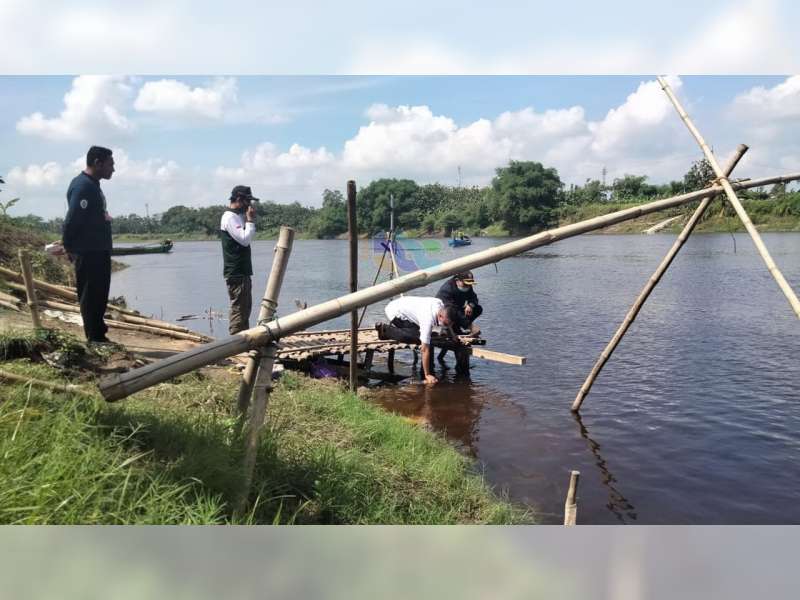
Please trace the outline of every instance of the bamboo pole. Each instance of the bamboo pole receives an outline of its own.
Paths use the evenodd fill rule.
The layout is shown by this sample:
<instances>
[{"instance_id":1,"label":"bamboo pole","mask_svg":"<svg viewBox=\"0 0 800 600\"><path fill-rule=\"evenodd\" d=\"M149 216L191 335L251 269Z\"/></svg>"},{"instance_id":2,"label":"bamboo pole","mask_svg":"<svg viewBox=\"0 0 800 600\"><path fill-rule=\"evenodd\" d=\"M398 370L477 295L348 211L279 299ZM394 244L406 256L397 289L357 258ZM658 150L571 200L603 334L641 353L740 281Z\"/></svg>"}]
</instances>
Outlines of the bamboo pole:
<instances>
[{"instance_id":1,"label":"bamboo pole","mask_svg":"<svg viewBox=\"0 0 800 600\"><path fill-rule=\"evenodd\" d=\"M27 304L30 310L32 320L34 329L40 329L41 325L36 295L33 283L33 279L30 261L30 257L27 251L20 249L18 253L24 285L25 285L27 298Z\"/></svg>"},{"instance_id":2,"label":"bamboo pole","mask_svg":"<svg viewBox=\"0 0 800 600\"><path fill-rule=\"evenodd\" d=\"M247 429L245 434L244 479L242 491L237 502L236 513L241 514L246 505L254 473L260 434L265 418L269 395L272 388L271 382L273 365L277 352L277 345L272 341L247 360L250 373L250 380L243 379L240 386L239 401L239 409L246 408L245 402L249 400L249 394L252 393L252 405ZM276 310L280 291L293 244L294 230L288 227L281 227L278 241L275 248L273 262L259 313L258 322L262 323L272 318Z\"/></svg>"},{"instance_id":3,"label":"bamboo pole","mask_svg":"<svg viewBox=\"0 0 800 600\"><path fill-rule=\"evenodd\" d=\"M170 329L166 329L159 326L136 323L131 323L109 319L104 320L108 326L114 328L168 337L201 343L208 342L209 338L191 332L187 333ZM40 300L39 303L42 307L65 312L80 313L80 306L49 300Z\"/></svg>"},{"instance_id":4,"label":"bamboo pole","mask_svg":"<svg viewBox=\"0 0 800 600\"><path fill-rule=\"evenodd\" d=\"M647 299L677 255L712 201L712 197L703 199L656 270L647 282L610 341L601 353L590 373L585 380L572 404L571 409L574 413L578 411L600 372L637 316ZM726 166L725 171L726 176L730 174L748 149L746 145L740 144Z\"/></svg>"},{"instance_id":5,"label":"bamboo pole","mask_svg":"<svg viewBox=\"0 0 800 600\"><path fill-rule=\"evenodd\" d=\"M719 194L724 189L716 185L705 189L648 203L550 230L506 243L496 247L463 256L430 268L413 272L396 279L310 307L275 320L133 370L126 373L110 375L99 382L99 388L107 401L118 400L143 389L204 366L303 330L361 307L395 296L400 292L419 288L466 270L471 270L539 247L628 220ZM800 179L799 173L733 184L737 190Z\"/></svg>"},{"instance_id":6,"label":"bamboo pole","mask_svg":"<svg viewBox=\"0 0 800 600\"><path fill-rule=\"evenodd\" d=\"M53 391L69 393L76 393L88 397L95 397L94 392L73 384L63 383L55 383L32 378L0 370L0 381L4 381L13 384L23 384L42 389Z\"/></svg>"},{"instance_id":7,"label":"bamboo pole","mask_svg":"<svg viewBox=\"0 0 800 600\"><path fill-rule=\"evenodd\" d=\"M33 279L34 287L55 296L74 301L78 301L77 292L64 287L48 283L37 279ZM9 281L13 281L17 283L24 283L23 275L5 267L0 267L0 274Z\"/></svg>"},{"instance_id":8,"label":"bamboo pole","mask_svg":"<svg viewBox=\"0 0 800 600\"><path fill-rule=\"evenodd\" d=\"M358 237L356 213L356 182L350 179L347 183L348 217L349 245L350 273L350 294L356 293L358 288L357 282L358 276ZM349 386L352 393L356 392L358 381L358 366L357 362L358 334L359 323L357 306L351 312L350 349L350 355Z\"/></svg>"},{"instance_id":9,"label":"bamboo pole","mask_svg":"<svg viewBox=\"0 0 800 600\"><path fill-rule=\"evenodd\" d=\"M0 292L0 300L4 300L5 302L14 304L18 305L22 303L21 302L17 297L10 294L6 294L5 292Z\"/></svg>"},{"instance_id":10,"label":"bamboo pole","mask_svg":"<svg viewBox=\"0 0 800 600\"><path fill-rule=\"evenodd\" d=\"M3 299L0 299L0 306L17 312L21 312L21 308L20 310L18 303L13 303Z\"/></svg>"},{"instance_id":11,"label":"bamboo pole","mask_svg":"<svg viewBox=\"0 0 800 600\"><path fill-rule=\"evenodd\" d=\"M294 237L294 229L287 227L281 227L278 240L274 249L273 262L264 295L262 299L258 317L258 324L271 320L276 310L278 298L284 275L291 251ZM260 350L253 350L248 358L239 389L238 408L240 415L245 415L249 406L259 366L260 358Z\"/></svg>"},{"instance_id":12,"label":"bamboo pole","mask_svg":"<svg viewBox=\"0 0 800 600\"><path fill-rule=\"evenodd\" d=\"M570 481L567 495L565 503L565 509L564 526L572 526L576 525L577 515L577 500L576 496L580 473L578 470L572 470L570 476Z\"/></svg>"},{"instance_id":13,"label":"bamboo pole","mask_svg":"<svg viewBox=\"0 0 800 600\"><path fill-rule=\"evenodd\" d=\"M702 149L727 197L752 239L758 251L776 282L787 299L798 318L800 318L800 301L773 260L762 239L735 193L733 187L719 165L714 155L680 103L665 79L659 76L658 80L667 95L685 124Z\"/></svg>"}]
</instances>

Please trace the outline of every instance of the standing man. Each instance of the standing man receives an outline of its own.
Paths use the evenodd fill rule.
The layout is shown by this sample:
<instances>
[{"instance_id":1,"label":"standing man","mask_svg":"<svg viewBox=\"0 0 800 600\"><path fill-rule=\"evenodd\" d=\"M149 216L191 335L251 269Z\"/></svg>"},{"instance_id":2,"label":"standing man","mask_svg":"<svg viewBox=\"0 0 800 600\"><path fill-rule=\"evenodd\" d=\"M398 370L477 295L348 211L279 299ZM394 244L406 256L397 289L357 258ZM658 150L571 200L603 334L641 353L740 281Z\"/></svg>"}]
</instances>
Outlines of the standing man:
<instances>
[{"instance_id":1,"label":"standing man","mask_svg":"<svg viewBox=\"0 0 800 600\"><path fill-rule=\"evenodd\" d=\"M438 382L432 371L431 336L433 326L449 328L453 325L457 312L454 306L445 306L439 298L427 297L403 296L392 301L386 306L385 312L391 324L381 323L375 324L379 339L391 339L408 343L417 343L421 345L422 365L425 383L434 384Z\"/></svg>"},{"instance_id":2,"label":"standing man","mask_svg":"<svg viewBox=\"0 0 800 600\"><path fill-rule=\"evenodd\" d=\"M107 211L106 200L100 186L100 180L111 178L114 171L114 159L110 149L93 145L88 151L86 159L86 168L72 180L67 192L68 210L64 221L62 239L64 248L75 267L77 291L86 339L91 343L109 343L106 334L108 328L104 321L110 287L112 238L111 229L111 218Z\"/></svg>"},{"instance_id":3,"label":"standing man","mask_svg":"<svg viewBox=\"0 0 800 600\"><path fill-rule=\"evenodd\" d=\"M227 286L230 301L229 332L232 335L249 328L249 318L252 307L251 278L253 274L250 245L255 233L256 210L252 203L259 200L253 197L250 186L237 185L232 191L229 201L229 208L222 215L220 226L224 268L223 273Z\"/></svg>"}]
</instances>

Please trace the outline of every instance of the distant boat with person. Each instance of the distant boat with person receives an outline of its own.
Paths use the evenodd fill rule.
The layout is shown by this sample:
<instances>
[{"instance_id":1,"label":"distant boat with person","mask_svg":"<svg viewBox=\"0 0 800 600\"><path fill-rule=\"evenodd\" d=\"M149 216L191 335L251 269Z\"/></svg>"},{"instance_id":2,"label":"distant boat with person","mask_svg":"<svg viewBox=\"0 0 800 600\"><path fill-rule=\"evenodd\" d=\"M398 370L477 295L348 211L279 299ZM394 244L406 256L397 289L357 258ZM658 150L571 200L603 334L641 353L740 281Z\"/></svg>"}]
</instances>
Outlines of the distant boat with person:
<instances>
[{"instance_id":1,"label":"distant boat with person","mask_svg":"<svg viewBox=\"0 0 800 600\"><path fill-rule=\"evenodd\" d=\"M472 241L471 241L470 237L462 233L457 235L455 233L452 238L452 239L448 241L448 244L453 247L466 246L471 245Z\"/></svg>"}]
</instances>

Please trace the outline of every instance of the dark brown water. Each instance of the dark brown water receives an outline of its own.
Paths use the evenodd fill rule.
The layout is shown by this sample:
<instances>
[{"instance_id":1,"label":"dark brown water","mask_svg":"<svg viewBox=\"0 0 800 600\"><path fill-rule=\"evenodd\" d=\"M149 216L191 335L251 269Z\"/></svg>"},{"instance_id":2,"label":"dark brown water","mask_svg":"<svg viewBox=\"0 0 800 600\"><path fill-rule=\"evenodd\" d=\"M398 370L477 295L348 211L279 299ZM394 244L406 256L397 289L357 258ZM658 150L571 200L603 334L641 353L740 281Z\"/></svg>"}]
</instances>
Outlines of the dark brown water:
<instances>
[{"instance_id":1,"label":"dark brown water","mask_svg":"<svg viewBox=\"0 0 800 600\"><path fill-rule=\"evenodd\" d=\"M456 380L452 370L441 371L443 382L432 388L415 383L378 392L377 403L440 430L481 463L488 480L516 500L534 505L547 522L560 522L570 469L580 469L579 523L800 523L800 324L746 235L729 235L694 235L660 283L587 397L579 422L568 409L590 368L674 239L670 236L583 236L542 248L529 255L475 270L484 314L479 320L490 349L528 356L527 365L517 367L474 360L470 381ZM112 295L124 294L133 307L171 321L181 315L228 310L217 242L178 243L172 254L123 257L132 267L113 275ZM346 241L295 241L278 313L295 311L295 298L310 305L348 292ZM451 249L439 241L409 242L400 262L409 271L504 242L478 238L472 247ZM793 289L800 290L800 234L764 234L764 240ZM256 296L264 288L275 242L257 242L254 249ZM362 286L372 282L380 255L363 241L359 275ZM188 326L220 336L228 330L225 320L187 321ZM383 317L381 305L368 309L366 324ZM350 326L348 316L325 324L325 328ZM413 294L434 295L438 283Z\"/></svg>"}]
</instances>

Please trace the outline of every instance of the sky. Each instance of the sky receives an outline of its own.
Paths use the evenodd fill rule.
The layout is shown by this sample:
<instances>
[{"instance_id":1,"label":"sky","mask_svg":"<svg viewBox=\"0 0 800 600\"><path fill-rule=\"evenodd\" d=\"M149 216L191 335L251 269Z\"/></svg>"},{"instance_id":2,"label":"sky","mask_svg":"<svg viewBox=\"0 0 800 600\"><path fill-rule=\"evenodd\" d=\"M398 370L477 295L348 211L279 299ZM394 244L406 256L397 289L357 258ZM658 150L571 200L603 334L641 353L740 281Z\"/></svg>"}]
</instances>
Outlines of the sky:
<instances>
[{"instance_id":1,"label":"sky","mask_svg":"<svg viewBox=\"0 0 800 600\"><path fill-rule=\"evenodd\" d=\"M669 75L674 89L722 162L739 142L752 147L736 171L739 176L759 177L800 170L800 36L796 35L800 4L782 0L686 1L656 4L621 0L609 3L498 0L490 5L439 0L312 2L154 0L52 3L41 0L1 0L0 9L0 174L6 179L0 201L20 197L10 214L64 215L66 187L82 167L89 144L113 147L118 171L105 185L111 214L160 213L175 205L200 206L225 202L234 184L250 185L261 199L319 206L325 188L342 190L351 178L361 187L380 177L411 178L418 182L484 186L508 160L532 160L557 169L566 185L601 178L605 167L607 182L628 173L647 176L652 184L680 178L702 154L655 82L656 74Z\"/></svg>"},{"instance_id":2,"label":"sky","mask_svg":"<svg viewBox=\"0 0 800 600\"><path fill-rule=\"evenodd\" d=\"M264 76L0 75L0 172L7 182L0 198L20 197L11 214L34 214L48 218L64 215L66 186L83 167L86 150L92 143L113 148L117 167L113 179L103 183L112 215L160 213L175 205L200 206L224 203L233 185L249 184L260 199L320 206L324 189L344 190L348 178L363 186L380 177L410 178L421 184L435 182L447 185L489 185L496 169L513 160L534 160L555 168L566 185L602 178L605 167L607 183L626 174L646 175L652 184L678 179L703 155L652 75L601 76L485 75L435 76L382 75ZM800 171L800 76L669 76L668 80L721 162L741 142L752 147L736 171L739 176L760 177Z\"/></svg>"}]
</instances>

